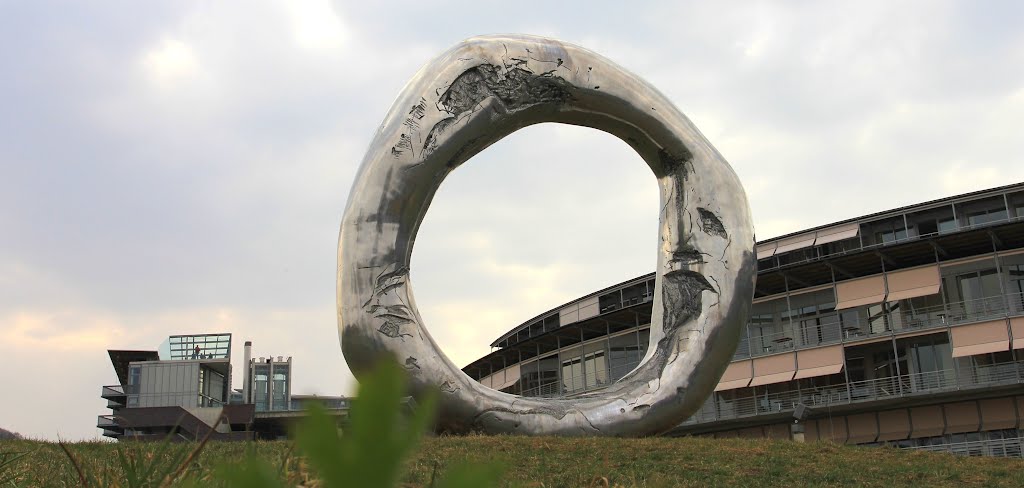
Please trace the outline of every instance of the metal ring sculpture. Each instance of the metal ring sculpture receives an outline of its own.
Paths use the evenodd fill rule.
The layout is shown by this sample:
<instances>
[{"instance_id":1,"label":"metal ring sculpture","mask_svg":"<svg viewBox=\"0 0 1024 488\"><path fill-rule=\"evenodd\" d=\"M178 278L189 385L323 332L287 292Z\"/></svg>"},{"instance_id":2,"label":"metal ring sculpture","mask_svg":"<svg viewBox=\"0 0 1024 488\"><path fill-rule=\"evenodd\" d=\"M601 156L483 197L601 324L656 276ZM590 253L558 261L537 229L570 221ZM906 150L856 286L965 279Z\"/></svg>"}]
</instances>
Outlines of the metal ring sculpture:
<instances>
[{"instance_id":1,"label":"metal ring sculpture","mask_svg":"<svg viewBox=\"0 0 1024 488\"><path fill-rule=\"evenodd\" d=\"M367 151L349 197L340 229L337 297L340 339L345 359L357 377L386 355L396 358L409 370L414 394L433 387L441 390L439 429L547 435L653 435L673 428L698 409L712 391L730 361L749 312L756 273L753 227L745 194L735 172L681 111L651 85L593 51L551 39L531 36L503 35L472 38L460 43L423 67L399 95ZM660 240L649 348L637 369L601 390L565 398L529 398L494 391L468 377L442 353L426 329L416 307L408 275L415 236L435 192L447 174L485 148L518 129L541 122L568 123L605 131L625 141L647 162L657 179L661 194Z\"/></svg>"}]
</instances>

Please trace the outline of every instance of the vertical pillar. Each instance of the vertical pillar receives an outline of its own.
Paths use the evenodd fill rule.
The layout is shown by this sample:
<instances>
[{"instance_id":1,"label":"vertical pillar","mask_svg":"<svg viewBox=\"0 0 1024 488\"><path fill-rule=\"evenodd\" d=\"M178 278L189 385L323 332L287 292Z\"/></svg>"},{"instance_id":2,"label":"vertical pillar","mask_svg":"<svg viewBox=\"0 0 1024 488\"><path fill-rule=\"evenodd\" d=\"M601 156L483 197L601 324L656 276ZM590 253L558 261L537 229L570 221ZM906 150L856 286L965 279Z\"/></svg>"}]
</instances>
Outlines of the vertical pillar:
<instances>
[{"instance_id":1,"label":"vertical pillar","mask_svg":"<svg viewBox=\"0 0 1024 488\"><path fill-rule=\"evenodd\" d=\"M271 412L274 408L273 398L274 398L273 391L274 393L274 365L273 356L268 357L268 373L267 396L267 410Z\"/></svg>"}]
</instances>

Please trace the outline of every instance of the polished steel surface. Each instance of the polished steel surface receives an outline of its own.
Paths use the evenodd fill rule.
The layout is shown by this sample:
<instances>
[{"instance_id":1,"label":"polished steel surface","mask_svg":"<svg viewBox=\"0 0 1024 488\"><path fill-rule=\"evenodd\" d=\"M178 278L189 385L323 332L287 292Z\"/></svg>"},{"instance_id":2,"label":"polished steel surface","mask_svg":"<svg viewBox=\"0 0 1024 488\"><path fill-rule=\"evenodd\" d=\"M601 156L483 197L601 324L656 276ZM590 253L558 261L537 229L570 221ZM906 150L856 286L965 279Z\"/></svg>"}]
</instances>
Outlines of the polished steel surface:
<instances>
[{"instance_id":1,"label":"polished steel surface","mask_svg":"<svg viewBox=\"0 0 1024 488\"><path fill-rule=\"evenodd\" d=\"M752 221L745 193L734 171L681 111L651 85L593 51L552 39L518 35L476 37L458 44L423 67L406 86L387 115L368 149L352 188L341 225L337 293L339 331L344 357L358 377L384 356L396 357L409 371L415 393L436 387L442 392L439 428L454 431L572 435L650 435L668 430L688 418L711 393L732 356L750 309L756 272ZM408 272L415 236L435 192L447 174L485 148L518 129L542 122L575 124L605 131L625 141L648 163L658 182L661 196L658 263L649 349L637 369L602 390L566 398L546 399L520 397L489 389L466 375L443 354L426 329L415 303Z\"/></svg>"}]
</instances>

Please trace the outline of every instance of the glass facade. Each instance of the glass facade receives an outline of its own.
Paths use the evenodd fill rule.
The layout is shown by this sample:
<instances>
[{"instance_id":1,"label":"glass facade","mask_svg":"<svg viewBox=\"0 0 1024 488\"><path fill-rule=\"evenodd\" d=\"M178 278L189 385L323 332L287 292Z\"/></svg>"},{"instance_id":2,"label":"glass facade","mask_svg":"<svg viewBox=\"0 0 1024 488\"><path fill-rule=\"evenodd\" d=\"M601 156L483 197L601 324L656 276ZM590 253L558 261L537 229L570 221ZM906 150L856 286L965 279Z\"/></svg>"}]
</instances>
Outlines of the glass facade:
<instances>
[{"instance_id":1,"label":"glass facade","mask_svg":"<svg viewBox=\"0 0 1024 488\"><path fill-rule=\"evenodd\" d=\"M288 361L266 361L251 360L249 367L251 371L251 381L252 401L255 406L256 411L274 411L289 410L291 406L290 386L291 374L291 365L290 357Z\"/></svg>"},{"instance_id":2,"label":"glass facade","mask_svg":"<svg viewBox=\"0 0 1024 488\"><path fill-rule=\"evenodd\" d=\"M160 357L164 360L188 360L211 359L230 359L231 347L231 333L218 334L180 335L170 336L160 348Z\"/></svg>"}]
</instances>

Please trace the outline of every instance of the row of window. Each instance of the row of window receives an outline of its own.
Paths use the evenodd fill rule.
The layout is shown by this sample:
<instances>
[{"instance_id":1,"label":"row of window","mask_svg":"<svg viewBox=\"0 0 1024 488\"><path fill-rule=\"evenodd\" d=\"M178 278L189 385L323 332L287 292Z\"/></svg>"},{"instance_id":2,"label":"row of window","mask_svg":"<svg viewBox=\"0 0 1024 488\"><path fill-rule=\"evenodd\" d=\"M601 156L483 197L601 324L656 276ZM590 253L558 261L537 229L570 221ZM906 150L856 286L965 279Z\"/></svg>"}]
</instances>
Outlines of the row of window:
<instances>
[{"instance_id":1,"label":"row of window","mask_svg":"<svg viewBox=\"0 0 1024 488\"><path fill-rule=\"evenodd\" d=\"M637 366L647 349L650 328L643 328L565 348L552 354L534 360L523 362L519 368L519 380L505 389L506 392L528 396L555 396L575 393L605 386L617 380Z\"/></svg>"},{"instance_id":2,"label":"row of window","mask_svg":"<svg viewBox=\"0 0 1024 488\"><path fill-rule=\"evenodd\" d=\"M747 336L743 338L736 352L737 359L833 342L927 325L954 323L994 314L1024 312L1024 254L1000 257L999 264L992 258L942 268L940 293L890 302L886 302L836 311L835 290L828 288L814 292L793 294L777 299L753 304Z\"/></svg>"},{"instance_id":3,"label":"row of window","mask_svg":"<svg viewBox=\"0 0 1024 488\"><path fill-rule=\"evenodd\" d=\"M854 237L777 255L759 261L759 269L763 270L846 252L874 245L891 243L908 239L951 232L964 228L970 228L1004 221L1010 218L1024 217L1024 191L1007 195L1002 195L925 210L878 221L861 224L859 234ZM599 313L606 313L650 300L653 296L655 281L651 279L608 292L598 298ZM497 344L498 347L507 347L556 329L560 326L558 313L553 313L522 328ZM801 314L806 316L818 311L802 310ZM918 300L924 307L936 305ZM774 346L763 346L772 350Z\"/></svg>"},{"instance_id":4,"label":"row of window","mask_svg":"<svg viewBox=\"0 0 1024 488\"><path fill-rule=\"evenodd\" d=\"M910 239L942 234L1003 222L1013 218L1024 218L1024 191L1011 194L994 196L974 201L958 203L861 224L857 236L838 241L791 251L759 260L759 269L764 270L856 250L866 247L891 243Z\"/></svg>"}]
</instances>

